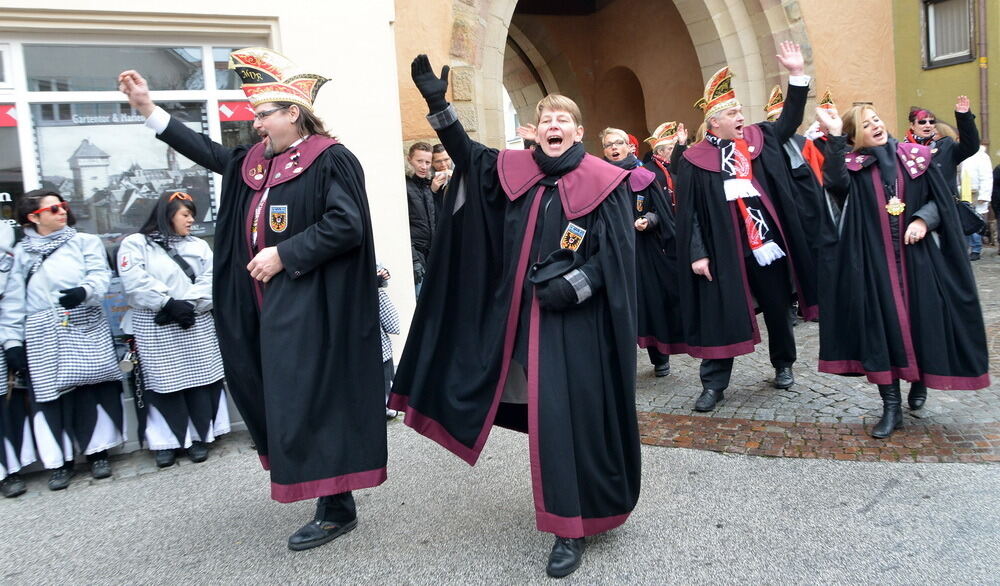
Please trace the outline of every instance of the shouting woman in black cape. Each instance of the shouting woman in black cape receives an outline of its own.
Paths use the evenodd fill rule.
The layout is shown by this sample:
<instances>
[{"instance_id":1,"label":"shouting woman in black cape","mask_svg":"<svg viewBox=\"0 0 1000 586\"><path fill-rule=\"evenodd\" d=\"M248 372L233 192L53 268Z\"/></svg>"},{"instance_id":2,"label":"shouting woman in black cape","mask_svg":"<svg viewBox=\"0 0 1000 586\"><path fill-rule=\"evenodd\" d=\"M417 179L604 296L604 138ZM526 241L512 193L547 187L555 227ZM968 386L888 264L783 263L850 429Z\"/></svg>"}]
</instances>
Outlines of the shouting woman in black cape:
<instances>
[{"instance_id":1,"label":"shouting woman in black cape","mask_svg":"<svg viewBox=\"0 0 1000 586\"><path fill-rule=\"evenodd\" d=\"M948 390L974 390L989 386L986 338L978 296L950 190L932 160L931 148L913 143L896 143L871 105L854 106L841 120L835 110L817 109L817 116L831 130L824 165L824 186L842 208L833 237L821 248L820 297L821 313L819 371L850 376L864 375L877 386L883 401L883 415L870 434L883 439L902 425L900 378L914 382L908 398L912 410L923 406L927 386Z\"/></svg>"}]
</instances>

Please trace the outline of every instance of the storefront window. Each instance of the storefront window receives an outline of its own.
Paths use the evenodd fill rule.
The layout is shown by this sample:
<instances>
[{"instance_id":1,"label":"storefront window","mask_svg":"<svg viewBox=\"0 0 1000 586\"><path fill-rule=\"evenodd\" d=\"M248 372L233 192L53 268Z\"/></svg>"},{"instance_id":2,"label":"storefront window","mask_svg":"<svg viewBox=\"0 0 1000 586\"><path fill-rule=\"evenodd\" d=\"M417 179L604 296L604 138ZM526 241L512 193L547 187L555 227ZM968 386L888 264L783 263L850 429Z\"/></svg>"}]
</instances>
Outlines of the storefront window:
<instances>
[{"instance_id":1,"label":"storefront window","mask_svg":"<svg viewBox=\"0 0 1000 586\"><path fill-rule=\"evenodd\" d=\"M14 105L10 104L0 104L0 221L5 221L15 226L13 204L14 198L20 196L23 192L22 170L19 152L19 144L17 132L17 117Z\"/></svg>"},{"instance_id":2,"label":"storefront window","mask_svg":"<svg viewBox=\"0 0 1000 586\"><path fill-rule=\"evenodd\" d=\"M213 47L213 58L215 69L216 85L216 89L223 90L238 90L242 87L240 81L234 70L229 69L230 54L239 47L229 47L225 48Z\"/></svg>"},{"instance_id":3,"label":"storefront window","mask_svg":"<svg viewBox=\"0 0 1000 586\"><path fill-rule=\"evenodd\" d=\"M152 90L199 90L205 87L202 66L202 49L197 47L140 47L124 46L54 45L24 45L25 66L30 91L104 91L117 88L117 76L122 70L133 69L142 72Z\"/></svg>"}]
</instances>

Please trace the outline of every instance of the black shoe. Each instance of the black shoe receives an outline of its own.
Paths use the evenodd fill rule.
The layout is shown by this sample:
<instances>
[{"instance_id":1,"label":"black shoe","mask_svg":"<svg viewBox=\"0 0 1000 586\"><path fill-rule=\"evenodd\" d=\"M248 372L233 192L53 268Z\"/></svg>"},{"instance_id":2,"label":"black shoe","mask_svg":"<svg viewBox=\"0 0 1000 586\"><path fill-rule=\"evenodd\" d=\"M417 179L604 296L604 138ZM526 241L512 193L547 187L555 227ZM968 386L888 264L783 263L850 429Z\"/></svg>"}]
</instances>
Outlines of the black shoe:
<instances>
[{"instance_id":1,"label":"black shoe","mask_svg":"<svg viewBox=\"0 0 1000 586\"><path fill-rule=\"evenodd\" d=\"M48 488L53 491L62 490L69 486L71 478L76 474L71 462L69 464L63 467L53 470L48 481Z\"/></svg>"},{"instance_id":2,"label":"black shoe","mask_svg":"<svg viewBox=\"0 0 1000 586\"><path fill-rule=\"evenodd\" d=\"M336 538L353 530L357 524L356 518L345 524L328 521L315 520L308 523L293 534L288 541L288 549L295 551L301 551L320 546Z\"/></svg>"},{"instance_id":3,"label":"black shoe","mask_svg":"<svg viewBox=\"0 0 1000 586\"><path fill-rule=\"evenodd\" d=\"M794 383L794 378L791 367L780 367L775 370L774 388L779 389L789 389Z\"/></svg>"},{"instance_id":4,"label":"black shoe","mask_svg":"<svg viewBox=\"0 0 1000 586\"><path fill-rule=\"evenodd\" d=\"M191 446L187 449L187 454L190 460L195 463L201 463L207 460L208 454L208 447L204 442L194 441Z\"/></svg>"},{"instance_id":5,"label":"black shoe","mask_svg":"<svg viewBox=\"0 0 1000 586\"><path fill-rule=\"evenodd\" d=\"M565 538L557 536L550 554L546 570L547 574L551 577L560 578L567 576L576 570L580 566L585 548L585 538Z\"/></svg>"},{"instance_id":6,"label":"black shoe","mask_svg":"<svg viewBox=\"0 0 1000 586\"><path fill-rule=\"evenodd\" d=\"M921 382L915 382L911 384L907 398L909 407L913 410L920 410L925 404L927 396L927 388L925 384Z\"/></svg>"},{"instance_id":7,"label":"black shoe","mask_svg":"<svg viewBox=\"0 0 1000 586\"><path fill-rule=\"evenodd\" d=\"M23 480L17 473L12 473L0 482L0 493L6 498L11 498L19 496L26 492L26 486Z\"/></svg>"},{"instance_id":8,"label":"black shoe","mask_svg":"<svg viewBox=\"0 0 1000 586\"><path fill-rule=\"evenodd\" d=\"M969 256L970 261L976 261L980 260L981 256L981 254L977 252L972 252Z\"/></svg>"},{"instance_id":9,"label":"black shoe","mask_svg":"<svg viewBox=\"0 0 1000 586\"><path fill-rule=\"evenodd\" d=\"M878 385L879 391L883 401L883 414L882 418L874 427L871 432L871 436L878 439L886 438L891 435L894 431L902 426L901 394L898 380L893 385Z\"/></svg>"},{"instance_id":10,"label":"black shoe","mask_svg":"<svg viewBox=\"0 0 1000 586\"><path fill-rule=\"evenodd\" d=\"M155 450L154 453L155 462L157 467L162 468L169 467L175 464L176 458L176 453L174 449L166 449L164 450Z\"/></svg>"},{"instance_id":11,"label":"black shoe","mask_svg":"<svg viewBox=\"0 0 1000 586\"><path fill-rule=\"evenodd\" d=\"M705 412L712 411L718 402L724 399L724 391L722 390L704 389L695 404L694 411Z\"/></svg>"},{"instance_id":12,"label":"black shoe","mask_svg":"<svg viewBox=\"0 0 1000 586\"><path fill-rule=\"evenodd\" d=\"M102 479L110 477L112 474L112 469L110 461L106 458L102 458L91 462L91 471L94 479Z\"/></svg>"},{"instance_id":13,"label":"black shoe","mask_svg":"<svg viewBox=\"0 0 1000 586\"><path fill-rule=\"evenodd\" d=\"M668 362L664 364L654 365L654 373L656 377L664 377L670 375L670 366Z\"/></svg>"}]
</instances>

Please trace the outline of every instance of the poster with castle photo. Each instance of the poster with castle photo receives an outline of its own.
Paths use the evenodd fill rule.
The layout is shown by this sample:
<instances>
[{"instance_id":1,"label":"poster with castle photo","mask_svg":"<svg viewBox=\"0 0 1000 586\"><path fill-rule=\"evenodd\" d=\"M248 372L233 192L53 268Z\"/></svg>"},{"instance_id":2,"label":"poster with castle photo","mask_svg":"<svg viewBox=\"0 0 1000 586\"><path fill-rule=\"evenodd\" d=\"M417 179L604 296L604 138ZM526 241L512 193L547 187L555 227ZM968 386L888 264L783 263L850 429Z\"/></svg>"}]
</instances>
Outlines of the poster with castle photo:
<instances>
[{"instance_id":1,"label":"poster with castle photo","mask_svg":"<svg viewBox=\"0 0 1000 586\"><path fill-rule=\"evenodd\" d=\"M77 219L77 228L100 236L111 249L123 238L138 230L148 217L161 194L182 191L190 194L195 200L198 216L192 231L194 235L212 240L215 217L214 175L156 139L155 134L144 125L144 118L122 103L32 104L32 115L42 187L60 192L68 201ZM176 102L161 104L171 115L197 132L207 132L205 108L203 102Z\"/></svg>"}]
</instances>

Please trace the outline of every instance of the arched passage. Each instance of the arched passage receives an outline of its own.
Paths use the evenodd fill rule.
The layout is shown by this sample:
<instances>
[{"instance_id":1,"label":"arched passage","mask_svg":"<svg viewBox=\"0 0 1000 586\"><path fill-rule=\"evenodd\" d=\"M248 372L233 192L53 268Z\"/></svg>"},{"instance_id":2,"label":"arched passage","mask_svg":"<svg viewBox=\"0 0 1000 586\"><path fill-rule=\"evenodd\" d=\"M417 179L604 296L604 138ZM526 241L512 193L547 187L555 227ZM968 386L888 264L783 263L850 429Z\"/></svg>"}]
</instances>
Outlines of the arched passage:
<instances>
[{"instance_id":1,"label":"arched passage","mask_svg":"<svg viewBox=\"0 0 1000 586\"><path fill-rule=\"evenodd\" d=\"M641 142L648 134L645 118L646 101L641 84L635 73L629 68L619 66L611 69L601 76L597 84L594 113L585 120L588 130L585 135L588 150L594 153L601 152L598 140L599 132L606 127L616 127L637 136Z\"/></svg>"}]
</instances>

